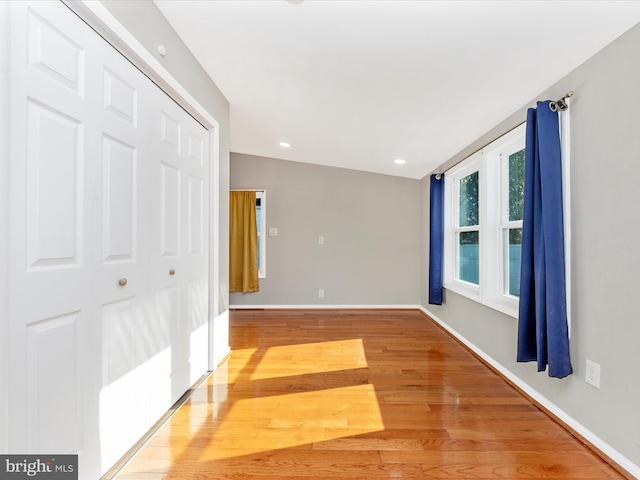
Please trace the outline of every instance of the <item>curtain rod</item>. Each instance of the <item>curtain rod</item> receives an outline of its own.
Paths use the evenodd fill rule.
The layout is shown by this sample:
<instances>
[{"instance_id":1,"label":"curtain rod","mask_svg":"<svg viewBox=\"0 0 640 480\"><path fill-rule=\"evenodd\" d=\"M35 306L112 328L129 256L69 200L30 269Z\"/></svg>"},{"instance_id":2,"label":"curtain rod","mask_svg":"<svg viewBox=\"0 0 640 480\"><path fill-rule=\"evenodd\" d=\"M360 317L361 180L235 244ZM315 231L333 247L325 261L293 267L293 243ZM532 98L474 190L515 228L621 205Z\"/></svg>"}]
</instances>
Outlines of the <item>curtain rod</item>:
<instances>
[{"instance_id":1,"label":"curtain rod","mask_svg":"<svg viewBox=\"0 0 640 480\"><path fill-rule=\"evenodd\" d=\"M485 148L492 143L498 140L509 133L523 125L527 121L522 121L501 135L485 144L466 156L462 159L447 167L447 171L460 163L479 152ZM437 180L440 180L444 172L436 172L435 175Z\"/></svg>"},{"instance_id":2,"label":"curtain rod","mask_svg":"<svg viewBox=\"0 0 640 480\"><path fill-rule=\"evenodd\" d=\"M243 189L230 189L229 192L245 191L249 191L264 192L267 190L263 188L245 188Z\"/></svg>"},{"instance_id":3,"label":"curtain rod","mask_svg":"<svg viewBox=\"0 0 640 480\"><path fill-rule=\"evenodd\" d=\"M558 100L550 102L549 106L552 111L565 111L569 108L566 100L574 95L574 91L569 91L562 97ZM448 169L460 163L470 156L476 153L484 148L494 141L500 138L526 122L522 122L517 125L504 134L485 145L479 148L475 151L467 156L463 159L453 165L449 166ZM437 180L440 180L443 172L436 172L435 175Z\"/></svg>"}]
</instances>

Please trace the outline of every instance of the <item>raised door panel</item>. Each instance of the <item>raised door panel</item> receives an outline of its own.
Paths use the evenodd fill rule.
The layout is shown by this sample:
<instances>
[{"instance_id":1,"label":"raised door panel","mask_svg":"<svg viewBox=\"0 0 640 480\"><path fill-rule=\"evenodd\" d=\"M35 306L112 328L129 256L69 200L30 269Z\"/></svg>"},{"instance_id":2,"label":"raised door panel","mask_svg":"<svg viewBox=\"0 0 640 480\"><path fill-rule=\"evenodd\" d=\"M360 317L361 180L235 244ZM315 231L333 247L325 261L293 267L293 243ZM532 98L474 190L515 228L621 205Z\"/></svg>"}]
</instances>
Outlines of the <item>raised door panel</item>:
<instances>
[{"instance_id":1,"label":"raised door panel","mask_svg":"<svg viewBox=\"0 0 640 480\"><path fill-rule=\"evenodd\" d=\"M206 130L200 128L195 122L190 122L193 129L198 129L198 133L196 133L190 129L187 130L187 163L198 168L205 168L206 154L208 150L206 147Z\"/></svg>"},{"instance_id":2,"label":"raised door panel","mask_svg":"<svg viewBox=\"0 0 640 480\"><path fill-rule=\"evenodd\" d=\"M184 123L184 131L186 131L186 146L182 164L184 174L185 206L183 214L185 218L184 232L184 256L186 264L185 280L190 281L206 276L206 260L208 256L208 181L209 167L207 159L208 153L208 132L192 118L185 114Z\"/></svg>"},{"instance_id":3,"label":"raised door panel","mask_svg":"<svg viewBox=\"0 0 640 480\"><path fill-rule=\"evenodd\" d=\"M162 111L160 118L160 134L162 144L175 154L180 155L182 148L182 127L180 123L176 118L180 113L173 105L169 104L173 112ZM168 102L172 102L172 100L166 97ZM160 96L165 96L163 93L159 92ZM163 98L162 100L164 105L167 105ZM173 157L176 159L179 157Z\"/></svg>"},{"instance_id":4,"label":"raised door panel","mask_svg":"<svg viewBox=\"0 0 640 480\"><path fill-rule=\"evenodd\" d=\"M187 221L186 252L187 256L203 255L206 247L204 243L205 235L205 220L204 215L205 211L204 198L204 180L188 176L187 181Z\"/></svg>"},{"instance_id":5,"label":"raised door panel","mask_svg":"<svg viewBox=\"0 0 640 480\"><path fill-rule=\"evenodd\" d=\"M103 367L102 378L103 383L100 393L100 434L103 439L102 454L102 463L105 469L112 465L139 439L149 426L145 417L146 405L142 405L138 395L139 363L137 343L141 325L140 306L135 298L127 298L102 306L102 363Z\"/></svg>"},{"instance_id":6,"label":"raised door panel","mask_svg":"<svg viewBox=\"0 0 640 480\"><path fill-rule=\"evenodd\" d=\"M80 43L70 38L62 29L55 26L34 10L29 9L27 17L28 25L27 64L54 82L67 88L80 96L84 95L84 87L85 79L84 72L85 50ZM64 13L54 13L50 10L47 14L59 20ZM61 23L67 24L67 20Z\"/></svg>"},{"instance_id":7,"label":"raised door panel","mask_svg":"<svg viewBox=\"0 0 640 480\"><path fill-rule=\"evenodd\" d=\"M137 258L138 216L138 198L137 151L135 147L123 143L106 135L103 139L102 215L102 262L106 264L117 262L134 262Z\"/></svg>"},{"instance_id":8,"label":"raised door panel","mask_svg":"<svg viewBox=\"0 0 640 480\"><path fill-rule=\"evenodd\" d=\"M80 347L82 312L77 311L67 313L54 318L44 319L27 325L27 380L28 392L27 401L29 421L26 426L28 434L28 451L36 453L45 452L74 453L83 450L81 427L83 423L83 411L80 400L80 394L82 385L80 368L82 351Z\"/></svg>"},{"instance_id":9,"label":"raised door panel","mask_svg":"<svg viewBox=\"0 0 640 480\"><path fill-rule=\"evenodd\" d=\"M181 219L182 221L181 208L181 173L179 169L163 162L160 166L160 242L160 256L165 259L177 257L180 255Z\"/></svg>"},{"instance_id":10,"label":"raised door panel","mask_svg":"<svg viewBox=\"0 0 640 480\"><path fill-rule=\"evenodd\" d=\"M105 66L103 71L104 85L104 93L103 98L105 110L118 117L132 127L137 128L138 124L138 98L139 92L135 85L142 79L134 79L130 82L122 78L122 68L118 68L119 73L115 73L109 68Z\"/></svg>"},{"instance_id":11,"label":"raised door panel","mask_svg":"<svg viewBox=\"0 0 640 480\"><path fill-rule=\"evenodd\" d=\"M208 369L208 283L206 278L196 280L192 281L187 284L186 308L187 312L186 333L189 343L189 385L193 385Z\"/></svg>"},{"instance_id":12,"label":"raised door panel","mask_svg":"<svg viewBox=\"0 0 640 480\"><path fill-rule=\"evenodd\" d=\"M176 356L174 344L178 327L178 317L180 309L180 290L178 286L172 286L158 290L152 295L151 300L149 316L146 322L146 329L144 333L149 345L149 359L145 368L145 374L149 380L150 387L149 396L149 414L152 421L158 420L177 399L174 394L174 384L177 380L173 374L173 363Z\"/></svg>"},{"instance_id":13,"label":"raised door panel","mask_svg":"<svg viewBox=\"0 0 640 480\"><path fill-rule=\"evenodd\" d=\"M82 144L84 138L82 121L41 104L29 101L27 105L27 182L26 186L27 200L26 210L27 214L27 266L28 270L80 266L82 261L83 237L83 166L84 162Z\"/></svg>"}]
</instances>

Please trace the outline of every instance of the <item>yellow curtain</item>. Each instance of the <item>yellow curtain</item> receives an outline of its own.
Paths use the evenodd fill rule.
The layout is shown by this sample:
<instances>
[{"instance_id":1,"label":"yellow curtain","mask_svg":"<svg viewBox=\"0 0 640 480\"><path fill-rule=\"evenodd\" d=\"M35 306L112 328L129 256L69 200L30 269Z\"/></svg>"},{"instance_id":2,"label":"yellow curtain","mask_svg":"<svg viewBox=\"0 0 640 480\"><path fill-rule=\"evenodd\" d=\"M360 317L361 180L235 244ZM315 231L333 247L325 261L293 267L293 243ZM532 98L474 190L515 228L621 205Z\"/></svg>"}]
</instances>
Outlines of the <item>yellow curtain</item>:
<instances>
[{"instance_id":1,"label":"yellow curtain","mask_svg":"<svg viewBox=\"0 0 640 480\"><path fill-rule=\"evenodd\" d=\"M232 191L230 195L230 243L229 247L230 257L230 292L259 292L258 267L258 243L256 217L256 191Z\"/></svg>"}]
</instances>

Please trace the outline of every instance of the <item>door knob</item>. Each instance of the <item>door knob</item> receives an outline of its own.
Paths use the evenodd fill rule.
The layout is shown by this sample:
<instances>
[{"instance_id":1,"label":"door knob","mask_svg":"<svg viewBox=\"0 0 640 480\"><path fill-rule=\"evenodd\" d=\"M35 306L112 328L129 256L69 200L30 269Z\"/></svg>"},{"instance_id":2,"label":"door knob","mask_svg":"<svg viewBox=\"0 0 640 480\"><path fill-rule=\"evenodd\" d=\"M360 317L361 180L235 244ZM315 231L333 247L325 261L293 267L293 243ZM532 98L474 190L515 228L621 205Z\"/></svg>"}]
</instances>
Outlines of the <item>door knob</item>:
<instances>
[{"instance_id":1,"label":"door knob","mask_svg":"<svg viewBox=\"0 0 640 480\"><path fill-rule=\"evenodd\" d=\"M176 272L175 269L171 269L169 272L169 273L171 276L175 275Z\"/></svg>"},{"instance_id":2,"label":"door knob","mask_svg":"<svg viewBox=\"0 0 640 480\"><path fill-rule=\"evenodd\" d=\"M121 278L118 282L119 285L121 286L125 286L127 283L127 278Z\"/></svg>"}]
</instances>

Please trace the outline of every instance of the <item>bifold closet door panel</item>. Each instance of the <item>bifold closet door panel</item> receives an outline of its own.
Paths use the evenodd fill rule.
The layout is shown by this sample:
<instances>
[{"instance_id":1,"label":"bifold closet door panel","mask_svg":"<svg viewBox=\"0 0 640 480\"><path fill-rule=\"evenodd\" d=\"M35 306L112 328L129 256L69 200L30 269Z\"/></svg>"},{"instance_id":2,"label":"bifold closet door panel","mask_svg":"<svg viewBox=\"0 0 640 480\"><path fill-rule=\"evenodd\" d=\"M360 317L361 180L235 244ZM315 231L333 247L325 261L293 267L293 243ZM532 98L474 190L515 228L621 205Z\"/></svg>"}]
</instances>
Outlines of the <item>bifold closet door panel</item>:
<instances>
[{"instance_id":1,"label":"bifold closet door panel","mask_svg":"<svg viewBox=\"0 0 640 480\"><path fill-rule=\"evenodd\" d=\"M190 386L208 370L208 293L209 237L209 147L208 132L195 121L190 121L187 126L186 153L184 162L185 214L184 252L185 290L185 319L184 324L188 350L188 382Z\"/></svg>"},{"instance_id":2,"label":"bifold closet door panel","mask_svg":"<svg viewBox=\"0 0 640 480\"><path fill-rule=\"evenodd\" d=\"M208 131L163 93L157 90L154 115L158 142L154 144L155 149L151 186L155 189L150 196L156 208L152 208L150 249L151 255L151 292L150 339L157 372L163 372L170 365L171 379L153 374L152 411L164 411L184 393L207 369L208 347L208 190Z\"/></svg>"},{"instance_id":3,"label":"bifold closet door panel","mask_svg":"<svg viewBox=\"0 0 640 480\"><path fill-rule=\"evenodd\" d=\"M88 353L99 347L90 333L99 314L96 290L92 228L95 212L92 185L95 175L91 163L100 158L100 135L92 120L93 112L89 99L100 96L100 61L91 55L99 40L58 2L15 3L11 4L10 115L10 154L9 311L10 337L9 449L17 453L61 452L74 453L91 449L91 434L98 433L89 419L97 410L97 388L91 377L100 373L99 360Z\"/></svg>"},{"instance_id":4,"label":"bifold closet door panel","mask_svg":"<svg viewBox=\"0 0 640 480\"><path fill-rule=\"evenodd\" d=\"M148 365L148 374L151 387L150 412L152 416L161 415L179 396L180 389L186 390L179 373L181 341L178 337L181 305L183 301L183 294L180 283L183 275L181 246L183 214L182 163L181 159L183 130L181 123L181 109L161 92L155 92L153 99L152 118L154 137L150 179L150 239L149 244L150 266L150 307L147 328L147 334L150 350L150 359Z\"/></svg>"},{"instance_id":5,"label":"bifold closet door panel","mask_svg":"<svg viewBox=\"0 0 640 480\"><path fill-rule=\"evenodd\" d=\"M157 87L109 45L104 41L96 53L102 59L101 72L101 93L95 119L100 131L100 156L95 163L95 197L97 201L93 227L95 251L94 262L99 284L99 324L95 326L94 334L100 338L101 366L101 381L99 399L99 421L101 462L103 470L109 468L142 436L155 421L149 414L149 394L150 384L145 369L150 354L146 334L149 303L149 258L147 246L149 241L148 213L150 208L148 179L152 152L151 144L153 139L148 105L152 102L152 93Z\"/></svg>"}]
</instances>

